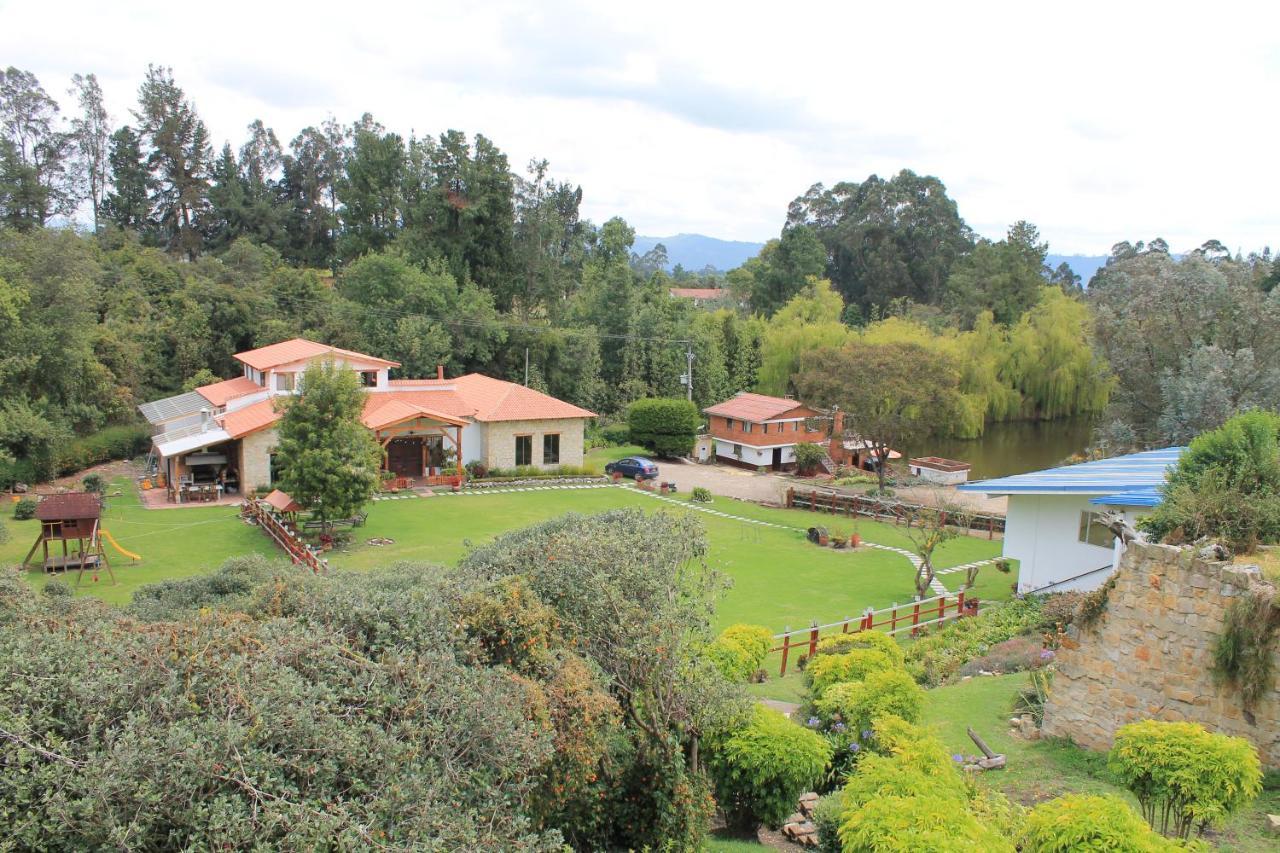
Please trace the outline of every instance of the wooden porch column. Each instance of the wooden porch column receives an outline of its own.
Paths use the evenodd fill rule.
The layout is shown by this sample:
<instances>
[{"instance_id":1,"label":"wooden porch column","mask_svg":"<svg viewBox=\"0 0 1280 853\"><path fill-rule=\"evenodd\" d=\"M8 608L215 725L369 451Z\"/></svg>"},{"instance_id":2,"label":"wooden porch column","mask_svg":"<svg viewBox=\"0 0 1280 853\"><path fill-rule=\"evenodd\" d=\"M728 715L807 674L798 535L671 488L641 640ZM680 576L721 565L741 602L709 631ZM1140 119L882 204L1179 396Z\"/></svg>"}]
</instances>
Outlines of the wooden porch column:
<instances>
[{"instance_id":1,"label":"wooden porch column","mask_svg":"<svg viewBox=\"0 0 1280 853\"><path fill-rule=\"evenodd\" d=\"M462 426L455 427L457 433L456 444L456 467L460 478L460 482L465 479L465 469L463 461L462 430Z\"/></svg>"}]
</instances>

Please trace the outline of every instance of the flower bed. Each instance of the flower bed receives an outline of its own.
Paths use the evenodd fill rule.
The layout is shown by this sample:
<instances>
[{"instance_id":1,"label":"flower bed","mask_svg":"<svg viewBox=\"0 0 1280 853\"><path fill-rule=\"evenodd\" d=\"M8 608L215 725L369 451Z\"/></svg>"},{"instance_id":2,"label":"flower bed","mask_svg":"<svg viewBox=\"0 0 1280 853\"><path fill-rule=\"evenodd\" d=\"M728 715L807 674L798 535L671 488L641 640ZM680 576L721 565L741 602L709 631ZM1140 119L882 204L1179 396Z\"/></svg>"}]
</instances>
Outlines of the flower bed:
<instances>
[{"instance_id":1,"label":"flower bed","mask_svg":"<svg viewBox=\"0 0 1280 853\"><path fill-rule=\"evenodd\" d=\"M464 490L531 485L590 484L598 484L611 482L609 478L602 476L566 476L554 474L549 474L542 477L535 476L487 478L480 480L468 480L463 486Z\"/></svg>"}]
</instances>

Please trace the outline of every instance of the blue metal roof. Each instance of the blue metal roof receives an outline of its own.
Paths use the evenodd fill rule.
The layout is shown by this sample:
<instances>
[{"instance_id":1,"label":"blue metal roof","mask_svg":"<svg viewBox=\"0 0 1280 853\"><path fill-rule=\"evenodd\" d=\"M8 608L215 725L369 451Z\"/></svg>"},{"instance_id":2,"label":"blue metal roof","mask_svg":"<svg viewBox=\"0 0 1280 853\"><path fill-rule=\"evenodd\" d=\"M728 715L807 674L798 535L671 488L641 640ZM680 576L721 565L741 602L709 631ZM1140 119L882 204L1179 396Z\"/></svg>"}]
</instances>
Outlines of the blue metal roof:
<instances>
[{"instance_id":1,"label":"blue metal roof","mask_svg":"<svg viewBox=\"0 0 1280 853\"><path fill-rule=\"evenodd\" d=\"M958 490L998 495L1023 494L1075 494L1117 496L1125 493L1158 490L1165 482L1167 469L1177 462L1185 447L1171 447L1099 460L960 485Z\"/></svg>"},{"instance_id":2,"label":"blue metal roof","mask_svg":"<svg viewBox=\"0 0 1280 853\"><path fill-rule=\"evenodd\" d=\"M1159 505L1163 499L1160 489L1155 487L1129 491L1090 499L1091 504L1099 505L1125 507L1154 507Z\"/></svg>"}]
</instances>

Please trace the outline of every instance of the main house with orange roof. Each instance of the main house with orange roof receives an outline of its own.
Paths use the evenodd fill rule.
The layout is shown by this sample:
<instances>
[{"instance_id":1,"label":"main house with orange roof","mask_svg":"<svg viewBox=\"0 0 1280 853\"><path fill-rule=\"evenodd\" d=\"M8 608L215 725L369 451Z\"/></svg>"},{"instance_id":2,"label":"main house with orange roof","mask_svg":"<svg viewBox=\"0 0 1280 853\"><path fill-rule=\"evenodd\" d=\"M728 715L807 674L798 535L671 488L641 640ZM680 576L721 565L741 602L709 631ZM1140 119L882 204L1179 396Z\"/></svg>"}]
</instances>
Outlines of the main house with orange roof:
<instances>
[{"instance_id":1,"label":"main house with orange roof","mask_svg":"<svg viewBox=\"0 0 1280 853\"><path fill-rule=\"evenodd\" d=\"M703 410L709 420L709 432L713 439L717 458L730 463L756 468L764 467L776 470L793 468L796 462L795 448L798 443L818 443L827 441L826 431L812 427L811 420L821 414L793 399L743 392L728 400Z\"/></svg>"},{"instance_id":2,"label":"main house with orange roof","mask_svg":"<svg viewBox=\"0 0 1280 853\"><path fill-rule=\"evenodd\" d=\"M384 469L405 478L431 478L454 463L478 462L491 469L524 466L547 468L583 463L585 425L592 412L521 385L474 373L447 379L441 366L433 379L391 379L391 373L400 363L303 339L293 339L237 354L243 375L138 407L152 427L152 452L167 483L171 500L180 501L190 492L206 494L212 489L243 492L270 487L274 479L274 457L282 399L301 392L302 375L312 363L325 360L357 373L366 396L362 420L384 449Z\"/></svg>"}]
</instances>

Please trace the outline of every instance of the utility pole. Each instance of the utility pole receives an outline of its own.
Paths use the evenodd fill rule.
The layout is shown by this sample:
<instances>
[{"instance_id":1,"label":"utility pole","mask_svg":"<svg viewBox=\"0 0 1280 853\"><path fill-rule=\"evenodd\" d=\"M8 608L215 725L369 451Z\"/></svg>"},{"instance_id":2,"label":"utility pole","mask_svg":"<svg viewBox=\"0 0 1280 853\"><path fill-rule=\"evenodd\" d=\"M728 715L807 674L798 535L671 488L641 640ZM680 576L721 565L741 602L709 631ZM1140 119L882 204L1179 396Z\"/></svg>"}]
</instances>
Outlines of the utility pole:
<instances>
[{"instance_id":1,"label":"utility pole","mask_svg":"<svg viewBox=\"0 0 1280 853\"><path fill-rule=\"evenodd\" d=\"M687 371L686 375L687 395L687 399L692 401L693 371L693 365L694 355L691 342L687 342Z\"/></svg>"},{"instance_id":2,"label":"utility pole","mask_svg":"<svg viewBox=\"0 0 1280 853\"><path fill-rule=\"evenodd\" d=\"M528 388L529 380L529 348L525 346L525 358L524 381L524 386Z\"/></svg>"}]
</instances>

